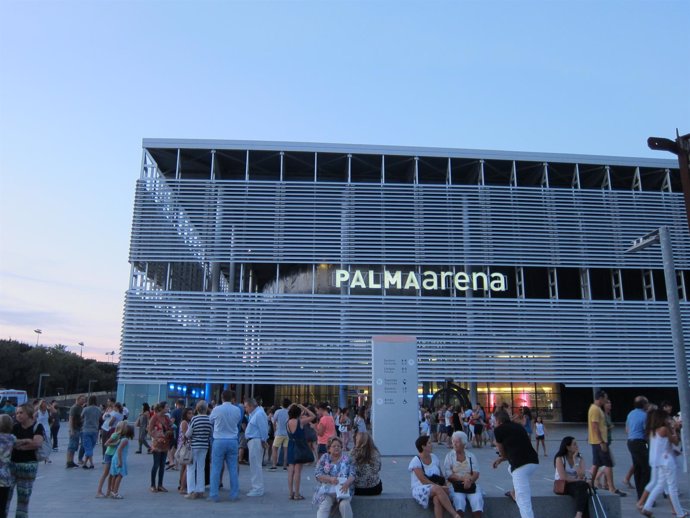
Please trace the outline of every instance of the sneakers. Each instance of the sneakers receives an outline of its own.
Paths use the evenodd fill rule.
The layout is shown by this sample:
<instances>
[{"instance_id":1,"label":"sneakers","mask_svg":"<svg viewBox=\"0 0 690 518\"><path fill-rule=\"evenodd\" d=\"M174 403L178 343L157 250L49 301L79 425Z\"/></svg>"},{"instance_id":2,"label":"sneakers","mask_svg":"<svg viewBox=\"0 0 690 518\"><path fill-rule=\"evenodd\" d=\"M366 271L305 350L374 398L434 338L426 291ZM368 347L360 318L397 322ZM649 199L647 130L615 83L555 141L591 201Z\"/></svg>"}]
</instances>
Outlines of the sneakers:
<instances>
[{"instance_id":1,"label":"sneakers","mask_svg":"<svg viewBox=\"0 0 690 518\"><path fill-rule=\"evenodd\" d=\"M66 467L67 469L72 468L77 468L78 466L77 464L72 461L68 462L67 461Z\"/></svg>"},{"instance_id":2,"label":"sneakers","mask_svg":"<svg viewBox=\"0 0 690 518\"><path fill-rule=\"evenodd\" d=\"M271 471L276 471L277 469L277 467L275 466L273 466L268 469Z\"/></svg>"},{"instance_id":3,"label":"sneakers","mask_svg":"<svg viewBox=\"0 0 690 518\"><path fill-rule=\"evenodd\" d=\"M245 494L249 497L256 497L263 496L265 492L256 490L252 490Z\"/></svg>"}]
</instances>

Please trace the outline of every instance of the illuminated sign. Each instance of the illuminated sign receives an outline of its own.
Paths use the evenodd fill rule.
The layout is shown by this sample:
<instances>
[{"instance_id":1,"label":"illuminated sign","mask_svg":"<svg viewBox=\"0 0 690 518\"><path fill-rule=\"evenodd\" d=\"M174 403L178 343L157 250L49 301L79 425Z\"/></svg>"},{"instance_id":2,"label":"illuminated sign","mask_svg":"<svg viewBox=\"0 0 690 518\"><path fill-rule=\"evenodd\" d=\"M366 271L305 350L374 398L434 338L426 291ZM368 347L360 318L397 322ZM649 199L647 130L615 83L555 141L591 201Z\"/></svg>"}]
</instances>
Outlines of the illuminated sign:
<instances>
[{"instance_id":1,"label":"illuminated sign","mask_svg":"<svg viewBox=\"0 0 690 518\"><path fill-rule=\"evenodd\" d=\"M371 270L347 270L337 269L334 276L336 288L344 287L370 289L398 289L407 290L411 289L432 291L437 290L446 290L452 287L459 291L480 290L498 292L507 291L507 276L496 272L489 274L480 271L468 273L463 271L458 272L446 271L439 272L433 271L424 271L419 274L413 271L408 272L384 270L382 273Z\"/></svg>"}]
</instances>

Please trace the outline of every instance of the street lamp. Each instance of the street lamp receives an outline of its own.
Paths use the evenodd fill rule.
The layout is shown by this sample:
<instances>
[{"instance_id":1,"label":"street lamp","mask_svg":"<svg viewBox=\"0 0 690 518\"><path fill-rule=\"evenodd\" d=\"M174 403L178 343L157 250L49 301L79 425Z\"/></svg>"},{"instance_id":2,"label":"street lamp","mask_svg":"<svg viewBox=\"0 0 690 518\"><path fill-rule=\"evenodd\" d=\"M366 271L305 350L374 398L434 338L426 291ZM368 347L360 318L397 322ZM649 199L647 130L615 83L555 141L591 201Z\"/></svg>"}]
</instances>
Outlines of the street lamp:
<instances>
[{"instance_id":1,"label":"street lamp","mask_svg":"<svg viewBox=\"0 0 690 518\"><path fill-rule=\"evenodd\" d=\"M690 452L690 437L685 429L690 421L690 386L688 382L688 370L685 350L676 276L668 227L663 226L658 229L643 236L633 241L632 245L625 253L637 252L655 244L661 244L662 258L669 310L678 390L681 414L685 425L681 434L685 463L687 469Z\"/></svg>"},{"instance_id":2,"label":"street lamp","mask_svg":"<svg viewBox=\"0 0 690 518\"><path fill-rule=\"evenodd\" d=\"M90 379L88 382L88 392L89 398L91 395L91 389L92 383L97 383L98 381L99 380Z\"/></svg>"},{"instance_id":3,"label":"street lamp","mask_svg":"<svg viewBox=\"0 0 690 518\"><path fill-rule=\"evenodd\" d=\"M78 342L78 344L80 347L81 348L80 353L81 358L83 359L83 352L84 342Z\"/></svg>"},{"instance_id":4,"label":"street lamp","mask_svg":"<svg viewBox=\"0 0 690 518\"><path fill-rule=\"evenodd\" d=\"M48 373L41 373L39 376L38 387L37 394L37 398L39 399L41 398L42 380L44 377L48 377L51 375Z\"/></svg>"},{"instance_id":5,"label":"street lamp","mask_svg":"<svg viewBox=\"0 0 690 518\"><path fill-rule=\"evenodd\" d=\"M38 346L39 342L39 338L42 333L42 330L40 329L34 329L35 334L36 332L37 337L36 346Z\"/></svg>"},{"instance_id":6,"label":"street lamp","mask_svg":"<svg viewBox=\"0 0 690 518\"><path fill-rule=\"evenodd\" d=\"M108 363L114 362L114 357L115 351L113 350L113 351L104 353L109 357Z\"/></svg>"}]
</instances>

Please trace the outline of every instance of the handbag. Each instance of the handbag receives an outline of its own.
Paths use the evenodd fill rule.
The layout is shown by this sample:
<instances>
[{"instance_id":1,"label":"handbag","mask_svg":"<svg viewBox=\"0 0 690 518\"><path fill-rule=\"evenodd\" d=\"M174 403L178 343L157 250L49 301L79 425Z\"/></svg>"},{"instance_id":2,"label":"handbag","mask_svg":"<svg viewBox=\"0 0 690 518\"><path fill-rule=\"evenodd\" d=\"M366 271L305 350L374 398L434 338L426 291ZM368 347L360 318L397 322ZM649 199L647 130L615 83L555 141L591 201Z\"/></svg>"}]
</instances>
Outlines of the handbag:
<instances>
[{"instance_id":1,"label":"handbag","mask_svg":"<svg viewBox=\"0 0 690 518\"><path fill-rule=\"evenodd\" d=\"M193 453L191 447L187 443L183 443L177 450L175 453L175 460L180 464L184 465L188 465L193 463Z\"/></svg>"},{"instance_id":2,"label":"handbag","mask_svg":"<svg viewBox=\"0 0 690 518\"><path fill-rule=\"evenodd\" d=\"M37 461L48 461L49 458L52 451L52 447L50 442L47 437L45 429L43 431L43 440L42 444L35 452L36 457ZM39 423L35 422L33 430L35 436Z\"/></svg>"},{"instance_id":3,"label":"handbag","mask_svg":"<svg viewBox=\"0 0 690 518\"><path fill-rule=\"evenodd\" d=\"M560 480L554 480L553 491L555 494L560 495L566 495L566 487L567 481L563 479L558 479Z\"/></svg>"},{"instance_id":4,"label":"handbag","mask_svg":"<svg viewBox=\"0 0 690 518\"><path fill-rule=\"evenodd\" d=\"M452 481L453 489L455 493L474 494L476 491L477 487L474 481L470 487L471 488L465 488L463 482L459 481ZM473 475L473 469L472 460L473 459L469 458L470 464L470 475Z\"/></svg>"}]
</instances>

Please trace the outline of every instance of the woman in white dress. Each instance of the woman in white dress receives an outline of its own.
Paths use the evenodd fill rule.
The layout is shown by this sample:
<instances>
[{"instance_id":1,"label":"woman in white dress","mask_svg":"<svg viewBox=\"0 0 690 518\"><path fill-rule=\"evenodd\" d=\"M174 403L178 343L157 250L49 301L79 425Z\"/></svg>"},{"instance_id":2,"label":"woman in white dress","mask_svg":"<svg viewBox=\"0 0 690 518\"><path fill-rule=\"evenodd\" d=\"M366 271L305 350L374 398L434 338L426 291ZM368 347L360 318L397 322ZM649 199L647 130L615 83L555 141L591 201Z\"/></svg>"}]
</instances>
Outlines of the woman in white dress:
<instances>
[{"instance_id":1,"label":"woman in white dress","mask_svg":"<svg viewBox=\"0 0 690 518\"><path fill-rule=\"evenodd\" d=\"M414 442L419 454L410 461L408 469L411 473L411 488L413 497L423 508L428 508L431 501L434 505L434 518L442 518L444 509L454 518L462 517L456 512L450 499L451 488L445 484L445 479L442 475L442 468L438 457L432 453L432 446L429 436L421 436Z\"/></svg>"}]
</instances>

